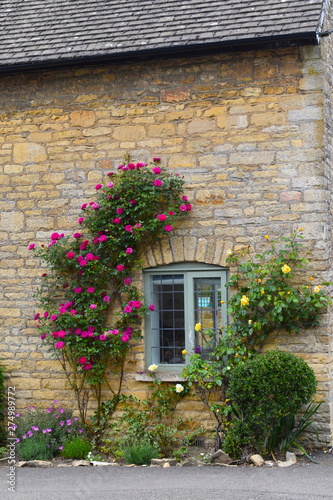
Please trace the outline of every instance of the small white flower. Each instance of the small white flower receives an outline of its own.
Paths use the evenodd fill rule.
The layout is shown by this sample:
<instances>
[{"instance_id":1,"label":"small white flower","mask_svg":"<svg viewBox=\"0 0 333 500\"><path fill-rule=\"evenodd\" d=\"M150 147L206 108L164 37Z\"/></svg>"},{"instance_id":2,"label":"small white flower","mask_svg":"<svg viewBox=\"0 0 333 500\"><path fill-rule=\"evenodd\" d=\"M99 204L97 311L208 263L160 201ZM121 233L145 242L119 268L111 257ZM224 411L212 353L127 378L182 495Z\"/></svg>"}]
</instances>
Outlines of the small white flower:
<instances>
[{"instance_id":1,"label":"small white flower","mask_svg":"<svg viewBox=\"0 0 333 500\"><path fill-rule=\"evenodd\" d=\"M184 386L181 384L176 384L175 389L175 390L177 393L181 393L184 389Z\"/></svg>"},{"instance_id":2,"label":"small white flower","mask_svg":"<svg viewBox=\"0 0 333 500\"><path fill-rule=\"evenodd\" d=\"M233 251L232 250L228 250L227 253L229 255L233 255Z\"/></svg>"},{"instance_id":3,"label":"small white flower","mask_svg":"<svg viewBox=\"0 0 333 500\"><path fill-rule=\"evenodd\" d=\"M152 364L148 367L148 371L153 372L154 372L158 369L158 365L154 364Z\"/></svg>"}]
</instances>

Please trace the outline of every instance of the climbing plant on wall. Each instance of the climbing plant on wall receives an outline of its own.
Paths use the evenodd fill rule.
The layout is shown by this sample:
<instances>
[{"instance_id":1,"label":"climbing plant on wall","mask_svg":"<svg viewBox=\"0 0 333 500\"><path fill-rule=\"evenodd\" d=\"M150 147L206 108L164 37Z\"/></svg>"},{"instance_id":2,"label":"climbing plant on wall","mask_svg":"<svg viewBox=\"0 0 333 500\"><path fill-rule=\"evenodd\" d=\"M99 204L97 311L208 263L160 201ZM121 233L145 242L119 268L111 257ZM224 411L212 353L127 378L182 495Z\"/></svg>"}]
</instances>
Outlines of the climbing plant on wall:
<instances>
[{"instance_id":1,"label":"climbing plant on wall","mask_svg":"<svg viewBox=\"0 0 333 500\"><path fill-rule=\"evenodd\" d=\"M131 282L131 273L140 267L140 258L143 252L153 244L157 238L166 237L172 232L175 222L193 209L183 194L183 180L181 176L167 172L160 164L160 158L155 158L151 164L127 162L119 166L117 172L108 173L106 182L95 186L96 194L95 199L82 205L82 214L78 219L78 229L71 235L55 232L51 236L49 244L37 247L33 242L29 247L46 265L47 270L42 275L42 283L38 296L42 311L35 315L41 338L52 354L61 364L77 401L81 419L85 422L88 401L92 392L95 396L100 410L102 402L101 389L104 382L113 393L112 404L116 406L121 393L125 359L128 352L130 339L138 339L141 335L141 323L144 314L154 309L154 305L144 305L139 289ZM108 368L119 373L116 389L109 382L105 374Z\"/></svg>"}]
</instances>

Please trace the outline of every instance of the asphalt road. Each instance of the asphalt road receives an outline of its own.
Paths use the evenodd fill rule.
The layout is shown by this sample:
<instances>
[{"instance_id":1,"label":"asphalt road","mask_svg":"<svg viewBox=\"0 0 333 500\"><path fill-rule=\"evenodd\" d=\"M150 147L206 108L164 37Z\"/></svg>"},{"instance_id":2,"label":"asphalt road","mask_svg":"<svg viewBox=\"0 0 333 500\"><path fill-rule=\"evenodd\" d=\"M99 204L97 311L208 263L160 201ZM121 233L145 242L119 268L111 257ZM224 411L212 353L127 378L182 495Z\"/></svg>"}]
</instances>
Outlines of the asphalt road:
<instances>
[{"instance_id":1,"label":"asphalt road","mask_svg":"<svg viewBox=\"0 0 333 500\"><path fill-rule=\"evenodd\" d=\"M26 468L16 468L16 485L15 492L8 491L8 467L0 467L0 500L33 500L156 500L306 500L333 499L333 464L320 465L312 464L296 465L288 468L250 467L227 468L221 467L174 467L170 468L116 467Z\"/></svg>"}]
</instances>

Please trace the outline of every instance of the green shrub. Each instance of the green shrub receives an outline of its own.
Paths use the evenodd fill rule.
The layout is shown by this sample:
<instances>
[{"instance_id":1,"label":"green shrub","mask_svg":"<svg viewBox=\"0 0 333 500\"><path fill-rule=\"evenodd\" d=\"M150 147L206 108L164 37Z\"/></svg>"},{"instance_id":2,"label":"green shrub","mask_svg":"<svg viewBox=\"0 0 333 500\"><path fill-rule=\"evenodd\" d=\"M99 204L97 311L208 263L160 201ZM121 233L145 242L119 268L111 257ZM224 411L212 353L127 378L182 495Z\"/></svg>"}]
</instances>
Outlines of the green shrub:
<instances>
[{"instance_id":1,"label":"green shrub","mask_svg":"<svg viewBox=\"0 0 333 500\"><path fill-rule=\"evenodd\" d=\"M142 465L146 464L149 465L152 458L158 458L158 452L157 448L153 446L149 443L143 443L145 442L135 445L124 448L124 457L127 464L131 464Z\"/></svg>"},{"instance_id":2,"label":"green shrub","mask_svg":"<svg viewBox=\"0 0 333 500\"><path fill-rule=\"evenodd\" d=\"M35 409L31 405L26 413L17 416L15 426L15 433L17 437L17 453L20 459L29 460L23 457L30 453L35 457L29 459L43 459L44 454L43 450L38 456L35 456L38 450L43 448L42 442L49 453L46 453L50 459L59 454L66 442L76 437L81 436L84 432L78 418L72 416L73 412L63 408L55 401L53 406L46 409Z\"/></svg>"},{"instance_id":3,"label":"green shrub","mask_svg":"<svg viewBox=\"0 0 333 500\"><path fill-rule=\"evenodd\" d=\"M305 404L309 403L316 390L316 379L313 371L304 360L292 354L278 351L271 351L264 354L260 354L248 360L242 365L236 366L230 377L230 382L227 397L230 401L235 417L232 421L227 431L223 446L224 450L233 456L238 457L246 450L251 451L264 452L268 439L282 418L295 416Z\"/></svg>"},{"instance_id":4,"label":"green shrub","mask_svg":"<svg viewBox=\"0 0 333 500\"><path fill-rule=\"evenodd\" d=\"M88 440L79 438L75 438L66 442L64 446L64 450L62 452L62 457L70 459L86 459L88 453L92 451L92 446Z\"/></svg>"},{"instance_id":5,"label":"green shrub","mask_svg":"<svg viewBox=\"0 0 333 500\"><path fill-rule=\"evenodd\" d=\"M20 442L19 449L19 455L20 459L25 460L52 460L55 450L55 445L49 442L48 437L43 435L39 435L32 439L26 438Z\"/></svg>"}]
</instances>

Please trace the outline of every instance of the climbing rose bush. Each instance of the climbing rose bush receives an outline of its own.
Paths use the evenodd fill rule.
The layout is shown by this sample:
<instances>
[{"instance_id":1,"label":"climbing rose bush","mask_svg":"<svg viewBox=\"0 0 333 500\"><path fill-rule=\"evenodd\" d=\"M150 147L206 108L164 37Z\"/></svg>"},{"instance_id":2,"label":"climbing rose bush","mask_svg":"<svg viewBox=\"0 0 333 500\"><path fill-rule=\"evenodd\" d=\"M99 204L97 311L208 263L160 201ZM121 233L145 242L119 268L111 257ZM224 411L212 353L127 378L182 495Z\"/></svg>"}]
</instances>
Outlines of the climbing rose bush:
<instances>
[{"instance_id":1,"label":"climbing rose bush","mask_svg":"<svg viewBox=\"0 0 333 500\"><path fill-rule=\"evenodd\" d=\"M96 194L93 200L82 203L80 216L77 221L79 227L68 235L56 232L52 233L48 244L39 247L33 243L28 246L46 265L49 271L42 274L43 282L39 292L39 302L43 309L35 315L41 338L53 355L62 365L78 402L81 418L85 420L89 389L94 388L100 406L100 390L101 384L107 381L105 375L106 368L112 365L120 367L119 387L114 394L119 398L124 363L131 338L137 339L141 334L141 324L143 315L154 308L154 304L145 305L139 291L131 282L131 273L140 267L140 258L144 251L155 243L158 238L167 237L173 231L175 223L190 212L192 208L183 192L183 177L169 173L160 164L159 158L155 158L152 164L128 162L119 166L116 172L107 173L105 183L95 185Z\"/></svg>"}]
</instances>

